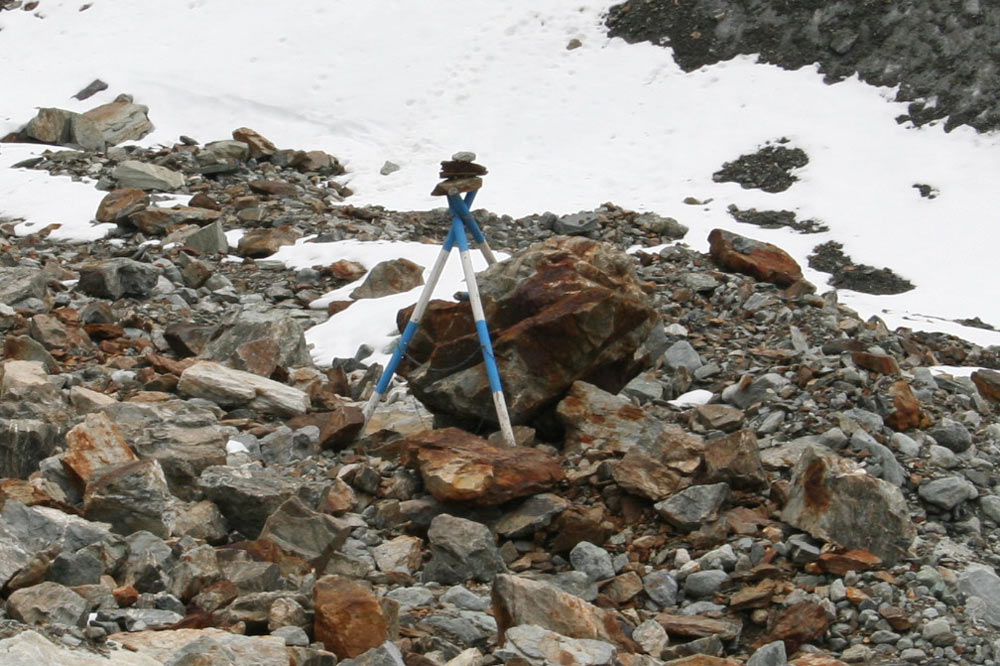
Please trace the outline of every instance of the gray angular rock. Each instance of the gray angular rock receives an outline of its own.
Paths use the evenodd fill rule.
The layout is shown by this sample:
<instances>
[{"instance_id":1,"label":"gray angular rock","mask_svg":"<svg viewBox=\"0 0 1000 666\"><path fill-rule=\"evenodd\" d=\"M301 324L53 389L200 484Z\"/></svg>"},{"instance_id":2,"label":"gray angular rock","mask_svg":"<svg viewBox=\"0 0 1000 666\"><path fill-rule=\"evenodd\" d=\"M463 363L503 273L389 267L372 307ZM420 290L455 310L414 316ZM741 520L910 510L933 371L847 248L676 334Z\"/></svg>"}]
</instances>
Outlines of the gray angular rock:
<instances>
[{"instance_id":1,"label":"gray angular rock","mask_svg":"<svg viewBox=\"0 0 1000 666\"><path fill-rule=\"evenodd\" d=\"M0 586L5 586L10 579L29 563L32 553L24 547L16 537L7 533L4 525L0 523Z\"/></svg>"},{"instance_id":2,"label":"gray angular rock","mask_svg":"<svg viewBox=\"0 0 1000 666\"><path fill-rule=\"evenodd\" d=\"M731 492L728 485L724 483L691 486L654 505L660 516L673 525L682 529L693 530L699 528L703 524L716 518L720 509L731 498Z\"/></svg>"},{"instance_id":3,"label":"gray angular rock","mask_svg":"<svg viewBox=\"0 0 1000 666\"><path fill-rule=\"evenodd\" d=\"M728 581L730 577L725 571L717 570L707 570L692 573L684 580L684 589L687 596L692 597L699 598L712 596L719 590L722 585Z\"/></svg>"},{"instance_id":4,"label":"gray angular rock","mask_svg":"<svg viewBox=\"0 0 1000 666\"><path fill-rule=\"evenodd\" d=\"M753 653L748 661L746 666L785 666L787 659L786 650L784 641L779 640L765 644L760 647Z\"/></svg>"},{"instance_id":5,"label":"gray angular rock","mask_svg":"<svg viewBox=\"0 0 1000 666\"><path fill-rule=\"evenodd\" d=\"M76 288L91 296L116 300L125 297L143 298L150 295L157 282L159 273L155 267L126 258L117 258L104 261L98 264L85 265L79 269L80 278Z\"/></svg>"},{"instance_id":6,"label":"gray angular rock","mask_svg":"<svg viewBox=\"0 0 1000 666\"><path fill-rule=\"evenodd\" d=\"M676 577L668 571L664 569L659 569L651 572L642 579L643 588L647 594L656 604L662 608L674 606L677 602L679 586Z\"/></svg>"},{"instance_id":7,"label":"gray angular rock","mask_svg":"<svg viewBox=\"0 0 1000 666\"><path fill-rule=\"evenodd\" d=\"M610 554L605 549L586 541L581 541L569 552L570 561L574 569L585 574L591 581L600 581L614 577L615 573Z\"/></svg>"},{"instance_id":8,"label":"gray angular rock","mask_svg":"<svg viewBox=\"0 0 1000 666\"><path fill-rule=\"evenodd\" d=\"M380 646L373 648L354 658L344 660L339 662L340 666L405 666L402 654L397 646L390 641L386 641Z\"/></svg>"},{"instance_id":9,"label":"gray angular rock","mask_svg":"<svg viewBox=\"0 0 1000 666\"><path fill-rule=\"evenodd\" d=\"M848 548L859 548L872 552L890 567L906 556L916 534L905 499L897 487L865 473L852 463L835 455L823 453L812 446L807 446L794 467L789 496L781 515L782 520L817 537Z\"/></svg>"},{"instance_id":10,"label":"gray angular rock","mask_svg":"<svg viewBox=\"0 0 1000 666\"><path fill-rule=\"evenodd\" d=\"M654 619L644 621L633 630L632 637L645 653L658 658L662 653L664 648L669 644L669 636L661 624Z\"/></svg>"},{"instance_id":11,"label":"gray angular rock","mask_svg":"<svg viewBox=\"0 0 1000 666\"><path fill-rule=\"evenodd\" d=\"M986 495L979 498L979 504L984 516L995 523L1000 524L1000 496L996 495Z\"/></svg>"},{"instance_id":12,"label":"gray angular rock","mask_svg":"<svg viewBox=\"0 0 1000 666\"><path fill-rule=\"evenodd\" d=\"M134 160L126 160L118 165L113 172L113 176L117 182L119 188L133 188L147 190L175 191L185 186L185 178L183 174L167 168Z\"/></svg>"},{"instance_id":13,"label":"gray angular rock","mask_svg":"<svg viewBox=\"0 0 1000 666\"><path fill-rule=\"evenodd\" d=\"M878 467L877 476L898 487L902 487L907 479L907 474L902 465L898 462L890 449L876 441L872 436L861 430L857 430L851 436L851 445L853 449L868 451L871 455L872 460L877 461Z\"/></svg>"},{"instance_id":14,"label":"gray angular rock","mask_svg":"<svg viewBox=\"0 0 1000 666\"><path fill-rule=\"evenodd\" d=\"M423 568L423 581L434 581L446 584L462 583L470 579L485 582L491 581L496 574L506 571L506 567L496 545L494 536L484 524L442 513L432 520L428 531L431 559Z\"/></svg>"},{"instance_id":15,"label":"gray angular rock","mask_svg":"<svg viewBox=\"0 0 1000 666\"><path fill-rule=\"evenodd\" d=\"M957 589L968 597L976 596L984 600L986 609L984 619L995 627L1000 628L1000 577L990 568L980 565L971 565L964 571L958 574Z\"/></svg>"},{"instance_id":16,"label":"gray angular rock","mask_svg":"<svg viewBox=\"0 0 1000 666\"><path fill-rule=\"evenodd\" d=\"M86 600L68 587L52 582L45 582L17 590L10 594L7 601L8 611L11 617L26 624L38 625L51 624L62 624L72 626L83 626L89 606Z\"/></svg>"},{"instance_id":17,"label":"gray angular rock","mask_svg":"<svg viewBox=\"0 0 1000 666\"><path fill-rule=\"evenodd\" d=\"M124 402L111 404L100 409L118 428L140 459L159 461L172 494L186 500L196 499L195 483L201 472L209 466L225 464L226 458L225 445L229 438L212 409L179 399L150 403Z\"/></svg>"},{"instance_id":18,"label":"gray angular rock","mask_svg":"<svg viewBox=\"0 0 1000 666\"><path fill-rule=\"evenodd\" d=\"M968 429L961 423L948 418L943 418L926 432L937 442L937 443L948 448L957 453L960 453L968 449L972 444L972 436Z\"/></svg>"},{"instance_id":19,"label":"gray angular rock","mask_svg":"<svg viewBox=\"0 0 1000 666\"><path fill-rule=\"evenodd\" d=\"M226 254L229 250L229 245L221 222L217 220L184 235L182 241L184 245L198 251L201 255Z\"/></svg>"},{"instance_id":20,"label":"gray angular rock","mask_svg":"<svg viewBox=\"0 0 1000 666\"><path fill-rule=\"evenodd\" d=\"M197 484L207 498L215 502L232 527L251 539L258 537L267 519L287 499L299 493L301 486L300 482L253 465L246 465L241 467L215 466L206 468L199 477Z\"/></svg>"},{"instance_id":21,"label":"gray angular rock","mask_svg":"<svg viewBox=\"0 0 1000 666\"><path fill-rule=\"evenodd\" d=\"M311 359L301 324L289 316L280 312L260 312L245 310L235 316L214 339L209 342L198 356L203 359L223 363L233 368L269 377L277 367L288 368L312 365Z\"/></svg>"},{"instance_id":22,"label":"gray angular rock","mask_svg":"<svg viewBox=\"0 0 1000 666\"><path fill-rule=\"evenodd\" d=\"M978 497L978 492L974 485L962 476L950 476L926 481L918 487L918 494L924 501L946 510L951 510L963 502L973 500Z\"/></svg>"},{"instance_id":23,"label":"gray angular rock","mask_svg":"<svg viewBox=\"0 0 1000 666\"><path fill-rule=\"evenodd\" d=\"M92 122L108 145L116 145L124 141L140 139L150 133L154 128L148 117L148 107L132 103L130 96L121 96L113 102L96 107L82 114L83 117Z\"/></svg>"},{"instance_id":24,"label":"gray angular rock","mask_svg":"<svg viewBox=\"0 0 1000 666\"><path fill-rule=\"evenodd\" d=\"M142 531L128 535L125 539L127 551L118 568L117 577L118 582L123 585L133 585L140 592L159 592L165 590L169 583L169 573L175 564L176 559L170 546L162 539L148 532Z\"/></svg>"},{"instance_id":25,"label":"gray angular rock","mask_svg":"<svg viewBox=\"0 0 1000 666\"><path fill-rule=\"evenodd\" d=\"M669 347L664 354L664 360L667 366L672 370L683 368L693 371L702 366L703 363L698 353L690 343L686 340L678 340Z\"/></svg>"},{"instance_id":26,"label":"gray angular rock","mask_svg":"<svg viewBox=\"0 0 1000 666\"><path fill-rule=\"evenodd\" d=\"M109 524L90 521L78 516L65 513L53 508L41 506L28 506L12 499L7 499L0 514L0 528L13 538L26 549L32 552L42 551L54 547L61 551L75 552L87 546L100 542L111 536Z\"/></svg>"},{"instance_id":27,"label":"gray angular rock","mask_svg":"<svg viewBox=\"0 0 1000 666\"><path fill-rule=\"evenodd\" d=\"M176 499L171 495L162 469L156 460L125 463L110 467L95 477L87 486L84 498L85 515L88 519L110 523L114 531L124 535L144 530L162 537L170 536L170 524L176 511Z\"/></svg>"},{"instance_id":28,"label":"gray angular rock","mask_svg":"<svg viewBox=\"0 0 1000 666\"><path fill-rule=\"evenodd\" d=\"M259 539L269 541L285 552L303 559L322 569L332 553L343 545L351 529L345 521L313 510L304 504L301 499L293 496L281 504L268 518L263 526Z\"/></svg>"},{"instance_id":29,"label":"gray angular rock","mask_svg":"<svg viewBox=\"0 0 1000 666\"><path fill-rule=\"evenodd\" d=\"M497 523L495 527L497 534L508 539L524 537L546 527L552 522L553 518L570 506L570 502L557 495L549 493L543 493L528 498L516 508L504 514Z\"/></svg>"},{"instance_id":30,"label":"gray angular rock","mask_svg":"<svg viewBox=\"0 0 1000 666\"><path fill-rule=\"evenodd\" d=\"M0 419L0 478L7 477L25 479L38 470L41 461L54 453L56 447L59 443L59 429L50 423L31 419Z\"/></svg>"},{"instance_id":31,"label":"gray angular rock","mask_svg":"<svg viewBox=\"0 0 1000 666\"><path fill-rule=\"evenodd\" d=\"M551 584L568 593L590 602L595 601L599 591L596 582L590 578L587 574L581 571L574 570L559 573L545 580Z\"/></svg>"},{"instance_id":32,"label":"gray angular rock","mask_svg":"<svg viewBox=\"0 0 1000 666\"><path fill-rule=\"evenodd\" d=\"M622 396L612 394L592 384L582 381L577 381L572 384L568 393L557 406L556 414L566 430L564 447L571 451L586 448L605 450L609 452L623 453L638 443L655 441L665 429L663 422L635 407L630 400Z\"/></svg>"},{"instance_id":33,"label":"gray angular rock","mask_svg":"<svg viewBox=\"0 0 1000 666\"><path fill-rule=\"evenodd\" d=\"M44 272L40 269L25 267L0 267L0 303L8 305L14 305L23 300L31 298L43 300L48 296L47 284L48 280Z\"/></svg>"}]
</instances>

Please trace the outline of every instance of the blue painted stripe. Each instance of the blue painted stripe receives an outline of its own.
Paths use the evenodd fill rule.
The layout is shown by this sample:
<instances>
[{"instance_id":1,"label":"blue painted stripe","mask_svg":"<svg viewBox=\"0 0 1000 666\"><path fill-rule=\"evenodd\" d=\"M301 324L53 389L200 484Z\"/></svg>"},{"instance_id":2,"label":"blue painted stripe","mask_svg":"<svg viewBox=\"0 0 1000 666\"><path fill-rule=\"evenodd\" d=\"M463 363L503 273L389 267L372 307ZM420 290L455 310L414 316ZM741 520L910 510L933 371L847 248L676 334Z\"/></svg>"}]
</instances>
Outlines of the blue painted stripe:
<instances>
[{"instance_id":1,"label":"blue painted stripe","mask_svg":"<svg viewBox=\"0 0 1000 666\"><path fill-rule=\"evenodd\" d=\"M398 344L375 389L378 394L384 395L387 390L395 371L406 352L410 343L416 332L418 327L418 323L411 319L406 326Z\"/></svg>"},{"instance_id":2,"label":"blue painted stripe","mask_svg":"<svg viewBox=\"0 0 1000 666\"><path fill-rule=\"evenodd\" d=\"M480 341L489 383L493 393L502 393L502 388L499 371L496 362L489 333L486 322L482 320L477 320L475 324Z\"/></svg>"}]
</instances>

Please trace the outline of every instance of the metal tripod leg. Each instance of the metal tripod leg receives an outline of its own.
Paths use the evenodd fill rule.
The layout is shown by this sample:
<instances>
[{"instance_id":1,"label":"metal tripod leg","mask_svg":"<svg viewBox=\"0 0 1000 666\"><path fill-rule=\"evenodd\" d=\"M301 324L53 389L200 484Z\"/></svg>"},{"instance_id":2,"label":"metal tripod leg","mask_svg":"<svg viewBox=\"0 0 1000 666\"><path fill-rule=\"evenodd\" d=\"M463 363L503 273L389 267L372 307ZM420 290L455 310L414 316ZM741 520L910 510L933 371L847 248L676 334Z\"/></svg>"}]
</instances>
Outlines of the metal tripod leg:
<instances>
[{"instance_id":1,"label":"metal tripod leg","mask_svg":"<svg viewBox=\"0 0 1000 666\"><path fill-rule=\"evenodd\" d=\"M501 433L506 444L514 446L515 442L483 309L477 283L470 256L466 228L470 229L486 259L491 264L497 262L485 238L468 209L476 192L470 192L464 201L456 195L448 197L452 216L452 226L409 321L393 354L368 402L363 409L365 428L379 403L385 394L395 372L416 332L452 248L456 243L460 250L460 257L469 292L470 301Z\"/></svg>"}]
</instances>

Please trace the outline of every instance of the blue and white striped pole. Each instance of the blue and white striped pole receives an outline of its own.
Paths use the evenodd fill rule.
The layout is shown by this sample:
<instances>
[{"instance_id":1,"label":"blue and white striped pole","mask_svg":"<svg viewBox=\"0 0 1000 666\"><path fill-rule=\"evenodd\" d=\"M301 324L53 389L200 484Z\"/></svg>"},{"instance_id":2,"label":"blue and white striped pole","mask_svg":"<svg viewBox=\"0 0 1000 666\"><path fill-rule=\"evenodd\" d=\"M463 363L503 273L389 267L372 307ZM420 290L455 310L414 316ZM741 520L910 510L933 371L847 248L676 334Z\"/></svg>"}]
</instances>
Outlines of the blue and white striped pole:
<instances>
[{"instance_id":1,"label":"blue and white striped pole","mask_svg":"<svg viewBox=\"0 0 1000 666\"><path fill-rule=\"evenodd\" d=\"M366 428L378 404L384 396L399 364L404 356L414 336L452 249L457 243L460 251L460 257L468 288L468 292L494 404L502 436L508 446L516 445L499 374L472 264L465 229L469 228L488 263L496 263L495 258L481 230L468 209L475 196L475 192L469 192L464 201L457 195L448 195L449 207L452 213L452 227L430 272L424 288L390 360L363 411Z\"/></svg>"},{"instance_id":2,"label":"blue and white striped pole","mask_svg":"<svg viewBox=\"0 0 1000 666\"><path fill-rule=\"evenodd\" d=\"M456 238L459 247L461 261L467 284L469 297L489 383L501 433L506 444L512 447L516 444L502 388L499 371L496 362L475 275L473 268L464 226L469 222L454 211L464 209L468 218L472 219L464 202L456 195L448 195L449 205L453 213L453 234ZM474 221L473 226L482 240L481 245L486 242Z\"/></svg>"}]
</instances>

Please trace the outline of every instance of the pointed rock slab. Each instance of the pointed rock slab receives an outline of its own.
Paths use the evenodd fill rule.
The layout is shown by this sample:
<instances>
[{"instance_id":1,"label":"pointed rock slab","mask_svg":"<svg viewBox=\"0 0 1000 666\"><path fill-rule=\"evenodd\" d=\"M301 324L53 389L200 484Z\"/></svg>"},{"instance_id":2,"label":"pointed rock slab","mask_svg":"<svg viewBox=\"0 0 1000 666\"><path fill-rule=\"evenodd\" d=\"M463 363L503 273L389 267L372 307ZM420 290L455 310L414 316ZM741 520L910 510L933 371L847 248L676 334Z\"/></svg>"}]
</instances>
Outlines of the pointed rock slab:
<instances>
[{"instance_id":1,"label":"pointed rock slab","mask_svg":"<svg viewBox=\"0 0 1000 666\"><path fill-rule=\"evenodd\" d=\"M720 229L714 229L709 236L711 258L723 269L748 275L760 281L771 282L784 288L803 278L801 268L793 258L777 246L752 239Z\"/></svg>"},{"instance_id":2,"label":"pointed rock slab","mask_svg":"<svg viewBox=\"0 0 1000 666\"><path fill-rule=\"evenodd\" d=\"M658 356L663 335L659 315L637 280L631 258L612 246L582 237L555 237L526 249L482 272L478 278L486 319L492 331L495 355L508 399L508 407L513 423L522 424L559 401L575 380L582 380L616 393ZM428 340L418 331L419 342L410 349L426 348L432 351L414 357L418 366L404 370L414 394L430 409L465 418L478 418L496 422L492 396L475 333L449 339ZM424 317L433 318L433 308Z\"/></svg>"},{"instance_id":3,"label":"pointed rock slab","mask_svg":"<svg viewBox=\"0 0 1000 666\"><path fill-rule=\"evenodd\" d=\"M344 521L312 510L297 497L292 497L279 506L277 510L268 517L260 536L260 540L271 542L284 552L310 562L317 570L322 570L332 553L343 545L350 531L350 526Z\"/></svg>"},{"instance_id":4,"label":"pointed rock slab","mask_svg":"<svg viewBox=\"0 0 1000 666\"><path fill-rule=\"evenodd\" d=\"M827 552L821 553L815 564L821 571L843 577L849 571L862 572L882 567L882 559L867 550L853 549L845 552Z\"/></svg>"},{"instance_id":5,"label":"pointed rock slab","mask_svg":"<svg viewBox=\"0 0 1000 666\"><path fill-rule=\"evenodd\" d=\"M276 146L269 140L254 130L246 127L241 127L232 131L232 136L234 140L244 143L249 147L250 157L258 160L270 158L277 150Z\"/></svg>"},{"instance_id":6,"label":"pointed rock slab","mask_svg":"<svg viewBox=\"0 0 1000 666\"><path fill-rule=\"evenodd\" d=\"M214 362L202 361L191 366L182 373L177 387L180 392L189 396L210 400L224 407L247 406L262 412L285 416L294 416L303 414L308 410L310 403L308 395L302 391L252 373L233 369Z\"/></svg>"},{"instance_id":7,"label":"pointed rock slab","mask_svg":"<svg viewBox=\"0 0 1000 666\"><path fill-rule=\"evenodd\" d=\"M549 584L503 573L495 578L492 591L492 603L493 613L497 621L500 644L504 644L506 631L519 625L534 624L567 637L605 641L627 652L639 652L638 647L628 636L622 619L612 611L595 606L576 596L567 593Z\"/></svg>"},{"instance_id":8,"label":"pointed rock slab","mask_svg":"<svg viewBox=\"0 0 1000 666\"><path fill-rule=\"evenodd\" d=\"M781 515L782 520L816 537L849 549L856 548L871 551L891 567L905 557L916 534L916 529L910 519L907 504L900 490L891 484L871 476L846 459L824 454L812 447L806 447L794 469L788 499Z\"/></svg>"},{"instance_id":9,"label":"pointed rock slab","mask_svg":"<svg viewBox=\"0 0 1000 666\"><path fill-rule=\"evenodd\" d=\"M734 489L749 490L757 490L767 487L768 480L760 459L757 438L752 430L745 429L730 435L712 440L705 444L703 478L707 483L724 482Z\"/></svg>"},{"instance_id":10,"label":"pointed rock slab","mask_svg":"<svg viewBox=\"0 0 1000 666\"><path fill-rule=\"evenodd\" d=\"M357 657L368 651L396 638L398 605L390 599L379 600L368 582L339 576L325 576L316 581L314 589L314 636L341 659Z\"/></svg>"},{"instance_id":11,"label":"pointed rock slab","mask_svg":"<svg viewBox=\"0 0 1000 666\"><path fill-rule=\"evenodd\" d=\"M403 444L402 461L408 466L419 470L427 490L438 500L444 502L464 502L481 506L499 505L514 499L549 490L565 476L557 458L536 449L517 447L496 447L481 438L456 428L425 431L409 438Z\"/></svg>"},{"instance_id":12,"label":"pointed rock slab","mask_svg":"<svg viewBox=\"0 0 1000 666\"><path fill-rule=\"evenodd\" d=\"M612 469L612 478L626 491L656 501L664 499L690 486L695 481L695 475L702 464L704 441L674 425L667 425L653 442L639 442L628 450L625 455Z\"/></svg>"},{"instance_id":13,"label":"pointed rock slab","mask_svg":"<svg viewBox=\"0 0 1000 666\"><path fill-rule=\"evenodd\" d=\"M536 531L546 528L555 517L567 509L571 503L567 500L555 494L545 493L530 497L515 509L504 514L496 524L495 529L500 536L510 539L528 537Z\"/></svg>"},{"instance_id":14,"label":"pointed rock slab","mask_svg":"<svg viewBox=\"0 0 1000 666\"><path fill-rule=\"evenodd\" d=\"M66 436L67 451L61 456L61 461L83 488L93 478L111 466L139 460L126 442L119 428L103 413L87 414L84 421L70 430Z\"/></svg>"},{"instance_id":15,"label":"pointed rock slab","mask_svg":"<svg viewBox=\"0 0 1000 666\"><path fill-rule=\"evenodd\" d=\"M371 649L356 658L341 661L339 666L406 666L407 662L405 661L402 653L396 645L389 641L387 641L380 646ZM425 662L419 662L426 666L430 666Z\"/></svg>"}]
</instances>

